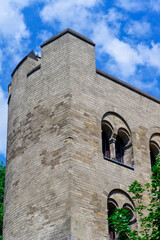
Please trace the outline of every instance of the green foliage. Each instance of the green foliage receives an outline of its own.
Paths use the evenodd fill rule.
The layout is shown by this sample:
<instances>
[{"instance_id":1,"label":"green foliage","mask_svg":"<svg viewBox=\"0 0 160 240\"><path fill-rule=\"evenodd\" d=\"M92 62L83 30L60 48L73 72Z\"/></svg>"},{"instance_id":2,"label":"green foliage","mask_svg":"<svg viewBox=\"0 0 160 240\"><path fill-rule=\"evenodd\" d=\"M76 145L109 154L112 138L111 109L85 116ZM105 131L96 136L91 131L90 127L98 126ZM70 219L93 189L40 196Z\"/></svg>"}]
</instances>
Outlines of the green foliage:
<instances>
[{"instance_id":1,"label":"green foliage","mask_svg":"<svg viewBox=\"0 0 160 240\"><path fill-rule=\"evenodd\" d=\"M4 191L5 175L5 166L3 166L3 162L1 162L0 167L0 240L2 239L2 235L3 223L3 207Z\"/></svg>"},{"instance_id":2,"label":"green foliage","mask_svg":"<svg viewBox=\"0 0 160 240\"><path fill-rule=\"evenodd\" d=\"M151 182L147 183L143 186L136 180L129 186L128 192L132 193L132 198L136 206L134 210L138 217L138 220L140 225L140 229L139 233L131 229L129 222L129 211L125 209L116 209L112 215L108 219L110 225L118 235L120 240L160 240L160 158L157 156L156 162L152 169L152 173ZM144 205L143 196L147 193L149 197L149 202L148 206Z\"/></svg>"}]
</instances>

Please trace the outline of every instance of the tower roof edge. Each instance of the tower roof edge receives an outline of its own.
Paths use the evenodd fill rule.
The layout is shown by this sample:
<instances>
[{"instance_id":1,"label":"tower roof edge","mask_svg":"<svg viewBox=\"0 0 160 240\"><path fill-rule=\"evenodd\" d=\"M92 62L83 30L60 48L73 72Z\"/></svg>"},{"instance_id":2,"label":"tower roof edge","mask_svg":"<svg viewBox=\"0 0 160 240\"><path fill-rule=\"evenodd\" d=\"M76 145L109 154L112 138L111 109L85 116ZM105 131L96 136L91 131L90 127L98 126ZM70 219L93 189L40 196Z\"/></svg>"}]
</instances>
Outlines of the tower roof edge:
<instances>
[{"instance_id":1,"label":"tower roof edge","mask_svg":"<svg viewBox=\"0 0 160 240\"><path fill-rule=\"evenodd\" d=\"M131 90L149 99L160 104L160 99L149 94L144 91L141 90L137 88L132 85L121 80L120 79L113 76L97 68L96 69L96 73L105 77L111 80L112 81L113 81Z\"/></svg>"},{"instance_id":2,"label":"tower roof edge","mask_svg":"<svg viewBox=\"0 0 160 240\"><path fill-rule=\"evenodd\" d=\"M40 46L41 48L57 39L67 33L69 33L73 35L74 36L75 36L80 39L94 46L95 46L95 44L92 40L88 38L83 35L82 35L79 33L69 28L66 28L66 29L59 33L47 40Z\"/></svg>"},{"instance_id":3,"label":"tower roof edge","mask_svg":"<svg viewBox=\"0 0 160 240\"><path fill-rule=\"evenodd\" d=\"M30 53L29 51L29 54L28 54L21 60L13 71L11 75L13 78L13 76L16 71L20 66L20 64L21 66L23 62L29 57L37 61L37 57L34 52L33 49Z\"/></svg>"}]
</instances>

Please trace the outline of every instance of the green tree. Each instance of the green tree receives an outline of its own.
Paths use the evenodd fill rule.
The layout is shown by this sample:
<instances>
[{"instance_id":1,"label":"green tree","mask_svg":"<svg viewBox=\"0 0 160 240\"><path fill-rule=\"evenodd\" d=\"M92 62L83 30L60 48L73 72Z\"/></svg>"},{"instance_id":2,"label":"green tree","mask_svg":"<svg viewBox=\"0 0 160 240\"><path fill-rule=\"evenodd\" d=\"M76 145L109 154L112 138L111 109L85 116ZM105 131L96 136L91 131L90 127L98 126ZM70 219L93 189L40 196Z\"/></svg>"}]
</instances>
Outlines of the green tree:
<instances>
[{"instance_id":1,"label":"green tree","mask_svg":"<svg viewBox=\"0 0 160 240\"><path fill-rule=\"evenodd\" d=\"M140 226L140 231L132 230L129 223L130 215L128 210L124 209L116 209L112 215L107 219L112 228L118 235L120 240L160 240L160 158L157 156L155 164L152 169L151 183L147 183L143 186L142 184L135 180L129 187L128 192L132 193L132 198L136 206L134 210L138 217L138 221ZM149 204L146 206L144 203L143 198L144 194L148 194L149 198Z\"/></svg>"},{"instance_id":2,"label":"green tree","mask_svg":"<svg viewBox=\"0 0 160 240\"><path fill-rule=\"evenodd\" d=\"M0 167L0 240L2 239L2 235L3 223L3 206L4 192L5 176L5 165L4 167L3 162L1 162Z\"/></svg>"}]
</instances>

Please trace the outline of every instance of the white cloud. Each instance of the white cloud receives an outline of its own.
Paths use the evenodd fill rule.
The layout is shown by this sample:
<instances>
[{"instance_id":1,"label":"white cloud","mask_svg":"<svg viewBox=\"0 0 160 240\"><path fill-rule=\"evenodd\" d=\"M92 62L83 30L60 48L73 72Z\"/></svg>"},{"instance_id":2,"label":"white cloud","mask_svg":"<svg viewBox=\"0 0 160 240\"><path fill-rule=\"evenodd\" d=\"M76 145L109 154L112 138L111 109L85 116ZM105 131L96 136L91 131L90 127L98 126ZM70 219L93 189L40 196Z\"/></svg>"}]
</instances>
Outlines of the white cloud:
<instances>
[{"instance_id":1,"label":"white cloud","mask_svg":"<svg viewBox=\"0 0 160 240\"><path fill-rule=\"evenodd\" d=\"M159 50L159 44L154 45L150 48L145 45L136 45L133 41L131 45L128 41L123 39L119 39L122 21L126 18L123 14L119 13L117 9L113 8L109 9L107 13L95 11L93 14L93 8L102 1L89 0L89 2L83 0L79 1L69 0L68 1L62 0L57 1L53 0L44 6L41 12L41 18L46 22L54 24L59 23L61 29L69 26L76 29L78 31L89 32L90 36L94 41L98 48L99 53L108 56L108 60L106 62L106 66L108 66L113 70L118 70L121 76L125 78L129 77L134 76L139 66L146 66L153 67L159 70L160 55ZM128 34L138 34L142 36L150 32L150 24L145 21L141 22L136 21L132 21L128 26ZM118 0L117 5L124 8L129 11L139 11L145 8L144 1L128 0ZM90 30L88 31L88 25Z\"/></svg>"},{"instance_id":2,"label":"white cloud","mask_svg":"<svg viewBox=\"0 0 160 240\"><path fill-rule=\"evenodd\" d=\"M21 0L23 1L17 0L1 0L0 15L0 30L1 48L3 52L3 60L9 59L7 61L9 65L15 65L21 58L25 48L27 40L30 36L30 34L29 30L28 30L24 20L24 17L21 11L25 7L32 1L26 0L27 1ZM25 45L23 41L23 40L25 40Z\"/></svg>"},{"instance_id":3,"label":"white cloud","mask_svg":"<svg viewBox=\"0 0 160 240\"><path fill-rule=\"evenodd\" d=\"M108 46L108 51L110 55L114 60L118 66L121 72L121 73L124 77L128 77L134 74L136 70L136 66L141 63L141 59L137 52L128 44L115 38Z\"/></svg>"},{"instance_id":4,"label":"white cloud","mask_svg":"<svg viewBox=\"0 0 160 240\"><path fill-rule=\"evenodd\" d=\"M52 33L46 30L42 30L38 33L37 38L39 39L43 42L52 37L54 35Z\"/></svg>"},{"instance_id":5,"label":"white cloud","mask_svg":"<svg viewBox=\"0 0 160 240\"><path fill-rule=\"evenodd\" d=\"M152 11L156 12L160 12L160 0L150 0L150 2L149 6Z\"/></svg>"},{"instance_id":6,"label":"white cloud","mask_svg":"<svg viewBox=\"0 0 160 240\"><path fill-rule=\"evenodd\" d=\"M0 120L0 154L1 154L5 155L6 153L6 145L7 129L7 98L5 97L5 93L3 91L1 87L0 88L0 117L1 115Z\"/></svg>"},{"instance_id":7,"label":"white cloud","mask_svg":"<svg viewBox=\"0 0 160 240\"><path fill-rule=\"evenodd\" d=\"M122 22L126 20L126 16L121 12L119 11L115 8L109 8L107 12L107 13L104 14L104 13L99 14L99 17L93 27L98 23L103 21L107 22L105 23L111 26L109 27L112 28L112 32L113 31L115 35L119 35L120 31L121 33L121 28Z\"/></svg>"},{"instance_id":8,"label":"white cloud","mask_svg":"<svg viewBox=\"0 0 160 240\"><path fill-rule=\"evenodd\" d=\"M102 51L106 51L108 44L109 43L113 40L114 36L114 29L113 31L108 27L106 22L104 21L99 21L95 27L94 26L92 37L96 43L101 49Z\"/></svg>"},{"instance_id":9,"label":"white cloud","mask_svg":"<svg viewBox=\"0 0 160 240\"><path fill-rule=\"evenodd\" d=\"M30 6L34 3L38 3L36 0L1 0L0 7L0 40L1 48L3 52L3 59L9 58L8 59L8 64L10 64L14 65L21 59L25 49L27 48L29 42L30 36L30 32L25 22L23 11L24 8ZM46 3L49 1L45 0L39 0L38 2L44 2Z\"/></svg>"},{"instance_id":10,"label":"white cloud","mask_svg":"<svg viewBox=\"0 0 160 240\"><path fill-rule=\"evenodd\" d=\"M22 7L26 6L25 1L22 1L20 5L18 0L3 0L1 1L0 16L0 33L4 38L13 37L16 41L20 41L21 39L29 36L29 31L28 31L24 21L24 18L21 12L19 11L23 8Z\"/></svg>"},{"instance_id":11,"label":"white cloud","mask_svg":"<svg viewBox=\"0 0 160 240\"><path fill-rule=\"evenodd\" d=\"M143 65L147 65L155 68L160 72L160 43L154 44L156 43L152 43L152 45L150 49L148 46L141 44L140 43L137 47L137 50L141 56L143 61Z\"/></svg>"},{"instance_id":12,"label":"white cloud","mask_svg":"<svg viewBox=\"0 0 160 240\"><path fill-rule=\"evenodd\" d=\"M48 22L52 24L53 25L58 22L60 25L60 29L65 28L69 26L73 26L71 27L74 28L78 31L88 28L88 24L93 23L90 18L93 18L93 13L91 13L90 8L92 8L99 4L102 0L88 0L90 1L82 0L76 0L78 1L72 0L67 0L69 1L64 0L60 0L58 1L54 0L50 2L51 3L45 5L41 12L41 17L44 22Z\"/></svg>"},{"instance_id":13,"label":"white cloud","mask_svg":"<svg viewBox=\"0 0 160 240\"><path fill-rule=\"evenodd\" d=\"M145 21L130 21L126 26L125 30L127 34L132 35L135 37L139 38L147 36L151 33L151 28L150 23L149 23Z\"/></svg>"},{"instance_id":14,"label":"white cloud","mask_svg":"<svg viewBox=\"0 0 160 240\"><path fill-rule=\"evenodd\" d=\"M111 22L116 22L120 20L124 20L125 18L125 16L115 8L111 8L107 11L109 12L106 14L107 21L113 23Z\"/></svg>"},{"instance_id":15,"label":"white cloud","mask_svg":"<svg viewBox=\"0 0 160 240\"><path fill-rule=\"evenodd\" d=\"M125 79L135 75L137 70L138 66L149 67L155 68L155 69L159 75L160 73L160 43L155 44L153 42L151 47L143 44L134 45L132 46L128 43L122 40L120 40L115 36L114 31L113 29L108 26L106 22L102 21L104 22L99 22L93 30L93 38L97 45L100 53L107 54L109 58L106 63L107 68L109 69L116 74L118 70L120 76L121 76Z\"/></svg>"},{"instance_id":16,"label":"white cloud","mask_svg":"<svg viewBox=\"0 0 160 240\"><path fill-rule=\"evenodd\" d=\"M132 48L129 44L124 42L120 40L114 36L114 32L103 22L104 23L100 22L94 29L94 39L97 44L100 48L100 51L109 55L110 59L107 65L114 69L114 66L119 69L119 70L124 77L129 77L129 76L134 74L136 70L136 66L137 64L141 64L141 58L138 54L136 50Z\"/></svg>"},{"instance_id":17,"label":"white cloud","mask_svg":"<svg viewBox=\"0 0 160 240\"><path fill-rule=\"evenodd\" d=\"M160 11L160 0L147 0L149 1L143 0L115 0L115 5L118 7L125 9L127 11L131 12L135 12L146 11L147 10L159 13Z\"/></svg>"},{"instance_id":18,"label":"white cloud","mask_svg":"<svg viewBox=\"0 0 160 240\"><path fill-rule=\"evenodd\" d=\"M116 6L121 7L119 8L123 8L128 11L134 12L138 12L144 10L146 7L146 2L142 0L137 0L139 1L135 0L116 0Z\"/></svg>"},{"instance_id":19,"label":"white cloud","mask_svg":"<svg viewBox=\"0 0 160 240\"><path fill-rule=\"evenodd\" d=\"M99 47L99 51L109 56L112 63L112 68L114 63L118 67L121 72L123 76L129 76L134 74L136 70L137 64L141 64L141 58L136 50L127 43L121 40L119 40L117 36L120 29L119 20L124 18L123 14L118 14L117 10L113 8L109 10L107 14L101 13L102 14L95 12L93 19L93 14L90 8L95 6L99 2L97 1L91 0L89 5L87 1L77 1L71 0L67 1L62 0L58 1L53 1L50 3L45 5L41 13L41 16L44 21L54 24L58 21L60 24L61 28L67 27L69 25L74 28L75 25L77 30L83 28L83 30L88 31L88 25L91 33L91 37L95 41L97 46ZM108 27L110 23L112 26ZM96 24L93 22L96 21Z\"/></svg>"},{"instance_id":20,"label":"white cloud","mask_svg":"<svg viewBox=\"0 0 160 240\"><path fill-rule=\"evenodd\" d=\"M76 3L76 5L80 5L86 7L92 7L94 6L99 2L101 1L97 0L99 1L95 0L91 0L85 1L87 0L77 0ZM69 4L72 4L76 1L70 0L67 1L71 3Z\"/></svg>"},{"instance_id":21,"label":"white cloud","mask_svg":"<svg viewBox=\"0 0 160 240\"><path fill-rule=\"evenodd\" d=\"M4 61L9 65L17 63L21 58L21 54L24 50L26 45L25 45L23 41L24 39L26 43L30 35L29 31L25 23L24 17L22 13L23 8L27 6L33 2L35 0L1 0L0 7L0 42L1 46L0 55L0 73L3 69L2 68ZM7 121L7 98L0 85L0 153L4 154L5 156L6 148L6 143Z\"/></svg>"},{"instance_id":22,"label":"white cloud","mask_svg":"<svg viewBox=\"0 0 160 240\"><path fill-rule=\"evenodd\" d=\"M158 97L159 99L160 94L160 90L158 80L156 79L152 79L154 80L150 79L149 81L144 81L144 80L143 76L142 78L137 77L137 75L135 75L133 79L131 79L130 83L137 87L137 88L142 89L144 90L142 91L146 91L151 94L155 93L154 94L154 96Z\"/></svg>"}]
</instances>

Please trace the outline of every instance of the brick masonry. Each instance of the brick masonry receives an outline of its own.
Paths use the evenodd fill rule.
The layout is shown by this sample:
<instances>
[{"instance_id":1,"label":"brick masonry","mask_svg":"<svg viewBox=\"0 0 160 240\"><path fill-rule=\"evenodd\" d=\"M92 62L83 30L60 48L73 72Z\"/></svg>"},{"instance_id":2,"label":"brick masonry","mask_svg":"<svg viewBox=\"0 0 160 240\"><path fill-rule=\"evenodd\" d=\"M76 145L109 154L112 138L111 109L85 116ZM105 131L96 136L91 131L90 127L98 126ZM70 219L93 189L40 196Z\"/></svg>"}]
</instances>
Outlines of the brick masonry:
<instances>
[{"instance_id":1,"label":"brick masonry","mask_svg":"<svg viewBox=\"0 0 160 240\"><path fill-rule=\"evenodd\" d=\"M121 81L117 82L96 70L95 61L95 49L94 44L84 37L70 30L66 30L63 34L42 46L42 57L36 59L29 56L19 65L12 77L12 82L9 89L8 132L5 196L4 219L4 235L3 240L108 240L107 209L107 199L110 193L120 203L129 201L122 193L127 191L127 187L133 180L137 179L143 183L149 180L151 173L149 142L152 135L160 136L160 124L159 119L160 113L159 100L140 93L134 89L124 86ZM123 119L130 132L133 150L134 169L123 166L103 158L102 148L101 125L102 117L107 113L114 114L110 119L118 127Z\"/></svg>"}]
</instances>

